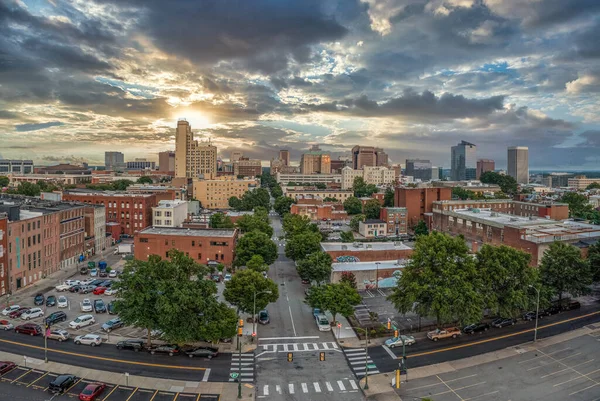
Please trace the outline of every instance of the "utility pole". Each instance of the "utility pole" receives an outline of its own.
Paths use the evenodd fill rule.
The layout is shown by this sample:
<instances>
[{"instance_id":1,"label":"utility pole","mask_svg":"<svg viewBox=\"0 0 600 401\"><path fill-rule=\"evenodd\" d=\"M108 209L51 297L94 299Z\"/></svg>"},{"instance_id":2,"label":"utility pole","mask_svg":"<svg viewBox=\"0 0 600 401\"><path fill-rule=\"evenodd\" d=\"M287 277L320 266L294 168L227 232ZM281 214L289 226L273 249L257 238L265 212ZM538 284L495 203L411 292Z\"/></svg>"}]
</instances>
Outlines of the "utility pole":
<instances>
[{"instance_id":1,"label":"utility pole","mask_svg":"<svg viewBox=\"0 0 600 401\"><path fill-rule=\"evenodd\" d=\"M238 399L242 399L241 388L241 366L242 368L241 361L241 349L240 338L242 337L243 331L243 319L239 319L238 332L238 369L239 367L238 374Z\"/></svg>"},{"instance_id":2,"label":"utility pole","mask_svg":"<svg viewBox=\"0 0 600 401\"><path fill-rule=\"evenodd\" d=\"M369 389L368 384L368 336L369 328L365 327L366 336L365 349L365 384L364 388L365 390Z\"/></svg>"}]
</instances>

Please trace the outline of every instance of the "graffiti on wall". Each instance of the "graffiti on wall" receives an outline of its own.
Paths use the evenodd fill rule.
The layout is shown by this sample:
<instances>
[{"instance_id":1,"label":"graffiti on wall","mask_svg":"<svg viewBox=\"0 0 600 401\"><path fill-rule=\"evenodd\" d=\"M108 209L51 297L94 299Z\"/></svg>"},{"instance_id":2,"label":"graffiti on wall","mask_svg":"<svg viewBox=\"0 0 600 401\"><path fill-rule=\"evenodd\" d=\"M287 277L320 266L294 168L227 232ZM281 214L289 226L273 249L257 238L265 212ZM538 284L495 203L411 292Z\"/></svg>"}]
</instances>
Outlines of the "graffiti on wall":
<instances>
[{"instance_id":1,"label":"graffiti on wall","mask_svg":"<svg viewBox=\"0 0 600 401\"><path fill-rule=\"evenodd\" d=\"M360 260L359 258L355 256L351 256L343 255L344 256L340 256L336 257L336 262L343 263L351 263L360 262Z\"/></svg>"},{"instance_id":2,"label":"graffiti on wall","mask_svg":"<svg viewBox=\"0 0 600 401\"><path fill-rule=\"evenodd\" d=\"M364 280L363 283L367 290L371 289L380 288L391 288L397 286L397 282L402 273L401 274L401 270L397 270L392 273L391 277L385 277L387 278L378 277L377 280L378 282L376 286L376 280Z\"/></svg>"}]
</instances>

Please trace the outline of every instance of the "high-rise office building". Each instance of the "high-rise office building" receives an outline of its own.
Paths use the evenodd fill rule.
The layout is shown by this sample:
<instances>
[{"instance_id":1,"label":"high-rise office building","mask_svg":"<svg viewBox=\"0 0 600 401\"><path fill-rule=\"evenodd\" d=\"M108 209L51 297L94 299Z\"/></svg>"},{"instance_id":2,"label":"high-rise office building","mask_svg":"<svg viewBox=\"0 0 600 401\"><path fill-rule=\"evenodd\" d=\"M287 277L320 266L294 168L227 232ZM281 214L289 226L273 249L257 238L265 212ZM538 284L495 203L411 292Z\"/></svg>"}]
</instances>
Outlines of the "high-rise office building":
<instances>
[{"instance_id":1,"label":"high-rise office building","mask_svg":"<svg viewBox=\"0 0 600 401\"><path fill-rule=\"evenodd\" d=\"M462 140L459 144L451 148L451 181L473 180L476 179L476 167L477 163L476 154L476 145Z\"/></svg>"},{"instance_id":2,"label":"high-rise office building","mask_svg":"<svg viewBox=\"0 0 600 401\"><path fill-rule=\"evenodd\" d=\"M198 178L201 174L206 178L216 176L217 170L217 148L209 142L207 143L199 143L194 139L194 135L188 122L184 119L180 119L177 124L176 133L175 168L175 177Z\"/></svg>"},{"instance_id":3,"label":"high-rise office building","mask_svg":"<svg viewBox=\"0 0 600 401\"><path fill-rule=\"evenodd\" d=\"M302 174L330 174L331 170L331 158L329 153L321 150L317 145L313 145L309 151L301 155L300 169Z\"/></svg>"},{"instance_id":4,"label":"high-rise office building","mask_svg":"<svg viewBox=\"0 0 600 401\"><path fill-rule=\"evenodd\" d=\"M174 172L175 170L175 152L171 151L165 151L163 152L159 152L159 167L160 171L169 172Z\"/></svg>"},{"instance_id":5,"label":"high-rise office building","mask_svg":"<svg viewBox=\"0 0 600 401\"><path fill-rule=\"evenodd\" d=\"M124 170L126 166L124 160L124 154L121 152L112 151L110 152L105 152L105 170Z\"/></svg>"},{"instance_id":6,"label":"high-rise office building","mask_svg":"<svg viewBox=\"0 0 600 401\"><path fill-rule=\"evenodd\" d=\"M476 179L480 179L481 175L486 172L493 171L495 170L495 164L494 160L486 159L479 159L478 161L477 159L477 164Z\"/></svg>"},{"instance_id":7,"label":"high-rise office building","mask_svg":"<svg viewBox=\"0 0 600 401\"><path fill-rule=\"evenodd\" d=\"M419 179L423 181L428 181L433 178L432 173L432 165L430 160L416 159L407 159L405 167L405 176L411 176L415 179Z\"/></svg>"},{"instance_id":8,"label":"high-rise office building","mask_svg":"<svg viewBox=\"0 0 600 401\"><path fill-rule=\"evenodd\" d=\"M230 161L232 163L238 161L243 157L243 152L239 151L233 151L231 152Z\"/></svg>"},{"instance_id":9,"label":"high-rise office building","mask_svg":"<svg viewBox=\"0 0 600 401\"><path fill-rule=\"evenodd\" d=\"M282 160L285 166L289 166L290 164L290 154L289 150L283 149L279 151L279 159Z\"/></svg>"},{"instance_id":10,"label":"high-rise office building","mask_svg":"<svg viewBox=\"0 0 600 401\"><path fill-rule=\"evenodd\" d=\"M369 146L357 146L352 147L352 169L360 169L364 166L387 166L388 162L388 155L381 148L377 148Z\"/></svg>"},{"instance_id":11,"label":"high-rise office building","mask_svg":"<svg viewBox=\"0 0 600 401\"><path fill-rule=\"evenodd\" d=\"M508 175L512 177L520 184L528 184L529 182L528 150L528 147L516 146L508 147L508 151L507 166Z\"/></svg>"}]
</instances>

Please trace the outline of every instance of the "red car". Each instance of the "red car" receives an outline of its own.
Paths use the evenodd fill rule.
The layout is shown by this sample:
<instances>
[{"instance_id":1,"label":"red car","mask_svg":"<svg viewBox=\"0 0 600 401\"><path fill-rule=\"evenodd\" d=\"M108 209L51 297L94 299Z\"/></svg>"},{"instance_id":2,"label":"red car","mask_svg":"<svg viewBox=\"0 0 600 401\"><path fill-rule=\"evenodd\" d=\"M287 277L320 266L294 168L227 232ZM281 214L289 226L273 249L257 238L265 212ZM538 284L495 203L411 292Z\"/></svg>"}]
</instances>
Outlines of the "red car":
<instances>
[{"instance_id":1,"label":"red car","mask_svg":"<svg viewBox=\"0 0 600 401\"><path fill-rule=\"evenodd\" d=\"M16 364L12 362L6 361L0 361L0 374L4 374L8 372L16 367Z\"/></svg>"},{"instance_id":2,"label":"red car","mask_svg":"<svg viewBox=\"0 0 600 401\"><path fill-rule=\"evenodd\" d=\"M96 399L104 390L106 386L104 383L92 383L87 385L84 389L79 395L79 400L84 401L92 401Z\"/></svg>"},{"instance_id":3,"label":"red car","mask_svg":"<svg viewBox=\"0 0 600 401\"><path fill-rule=\"evenodd\" d=\"M96 287L93 291L94 296L95 295L99 295L104 294L105 290L106 292L107 287L99 286L100 287Z\"/></svg>"},{"instance_id":4,"label":"red car","mask_svg":"<svg viewBox=\"0 0 600 401\"><path fill-rule=\"evenodd\" d=\"M42 327L36 324L28 323L26 324L20 325L15 328L15 332L17 333L28 334L32 336L42 335Z\"/></svg>"},{"instance_id":5,"label":"red car","mask_svg":"<svg viewBox=\"0 0 600 401\"><path fill-rule=\"evenodd\" d=\"M18 318L26 311L30 309L29 307L22 307L17 310L10 313L9 316L11 318Z\"/></svg>"}]
</instances>

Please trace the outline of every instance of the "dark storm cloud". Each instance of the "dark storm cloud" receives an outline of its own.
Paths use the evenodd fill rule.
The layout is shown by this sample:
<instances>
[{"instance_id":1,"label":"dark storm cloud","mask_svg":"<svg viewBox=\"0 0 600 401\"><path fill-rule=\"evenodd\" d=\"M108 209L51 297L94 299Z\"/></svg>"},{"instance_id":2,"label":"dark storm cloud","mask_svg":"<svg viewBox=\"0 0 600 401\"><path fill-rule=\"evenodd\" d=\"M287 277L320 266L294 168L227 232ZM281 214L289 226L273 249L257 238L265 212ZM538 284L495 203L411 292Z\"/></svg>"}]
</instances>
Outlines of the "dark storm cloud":
<instances>
[{"instance_id":1,"label":"dark storm cloud","mask_svg":"<svg viewBox=\"0 0 600 401\"><path fill-rule=\"evenodd\" d=\"M0 110L0 119L16 119L18 118L18 114L14 113L4 110Z\"/></svg>"},{"instance_id":2,"label":"dark storm cloud","mask_svg":"<svg viewBox=\"0 0 600 401\"><path fill-rule=\"evenodd\" d=\"M39 130L52 127L65 125L64 124L64 123L57 121L51 121L53 122L39 123L34 123L15 125L15 130L18 132L26 132Z\"/></svg>"}]
</instances>

